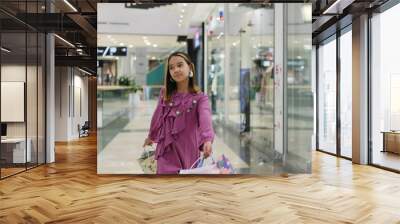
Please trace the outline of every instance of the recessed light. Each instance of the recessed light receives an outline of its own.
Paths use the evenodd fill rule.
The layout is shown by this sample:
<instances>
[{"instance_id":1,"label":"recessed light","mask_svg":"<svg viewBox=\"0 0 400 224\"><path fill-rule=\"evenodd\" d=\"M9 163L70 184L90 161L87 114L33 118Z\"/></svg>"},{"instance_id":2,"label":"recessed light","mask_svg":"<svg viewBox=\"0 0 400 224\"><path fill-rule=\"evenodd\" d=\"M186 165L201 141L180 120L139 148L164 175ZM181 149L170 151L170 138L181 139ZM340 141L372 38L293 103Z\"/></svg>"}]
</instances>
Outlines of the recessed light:
<instances>
[{"instance_id":1,"label":"recessed light","mask_svg":"<svg viewBox=\"0 0 400 224\"><path fill-rule=\"evenodd\" d=\"M123 46L124 46L124 43L121 43L118 45Z\"/></svg>"},{"instance_id":2,"label":"recessed light","mask_svg":"<svg viewBox=\"0 0 400 224\"><path fill-rule=\"evenodd\" d=\"M2 52L3 51L7 53L10 53L12 51L6 48L2 47L0 48Z\"/></svg>"},{"instance_id":3,"label":"recessed light","mask_svg":"<svg viewBox=\"0 0 400 224\"><path fill-rule=\"evenodd\" d=\"M107 39L108 37L110 40L111 36L112 35L107 35Z\"/></svg>"},{"instance_id":4,"label":"recessed light","mask_svg":"<svg viewBox=\"0 0 400 224\"><path fill-rule=\"evenodd\" d=\"M78 12L78 10L69 2L67 1L69 0L64 0L64 1L73 11Z\"/></svg>"},{"instance_id":5,"label":"recessed light","mask_svg":"<svg viewBox=\"0 0 400 224\"><path fill-rule=\"evenodd\" d=\"M119 60L119 57L116 57L116 60Z\"/></svg>"},{"instance_id":6,"label":"recessed light","mask_svg":"<svg viewBox=\"0 0 400 224\"><path fill-rule=\"evenodd\" d=\"M132 48L133 48L133 45L132 44L127 47Z\"/></svg>"},{"instance_id":7,"label":"recessed light","mask_svg":"<svg viewBox=\"0 0 400 224\"><path fill-rule=\"evenodd\" d=\"M186 11L183 9L180 11L183 13Z\"/></svg>"},{"instance_id":8,"label":"recessed light","mask_svg":"<svg viewBox=\"0 0 400 224\"><path fill-rule=\"evenodd\" d=\"M185 7L188 5L185 3L182 5Z\"/></svg>"},{"instance_id":9,"label":"recessed light","mask_svg":"<svg viewBox=\"0 0 400 224\"><path fill-rule=\"evenodd\" d=\"M183 15L180 15L180 18L183 18Z\"/></svg>"},{"instance_id":10,"label":"recessed light","mask_svg":"<svg viewBox=\"0 0 400 224\"><path fill-rule=\"evenodd\" d=\"M157 45L158 44L153 44L153 48L154 46L156 49Z\"/></svg>"},{"instance_id":11,"label":"recessed light","mask_svg":"<svg viewBox=\"0 0 400 224\"><path fill-rule=\"evenodd\" d=\"M60 36L56 34L53 35L68 45L74 48L75 48L75 45L74 45L65 39Z\"/></svg>"},{"instance_id":12,"label":"recessed light","mask_svg":"<svg viewBox=\"0 0 400 224\"><path fill-rule=\"evenodd\" d=\"M143 39L147 39L147 37L145 36L143 36Z\"/></svg>"},{"instance_id":13,"label":"recessed light","mask_svg":"<svg viewBox=\"0 0 400 224\"><path fill-rule=\"evenodd\" d=\"M148 46L152 45L148 42L146 42L146 45Z\"/></svg>"},{"instance_id":14,"label":"recessed light","mask_svg":"<svg viewBox=\"0 0 400 224\"><path fill-rule=\"evenodd\" d=\"M153 57L150 58L153 60L155 60L157 58L153 56Z\"/></svg>"}]
</instances>

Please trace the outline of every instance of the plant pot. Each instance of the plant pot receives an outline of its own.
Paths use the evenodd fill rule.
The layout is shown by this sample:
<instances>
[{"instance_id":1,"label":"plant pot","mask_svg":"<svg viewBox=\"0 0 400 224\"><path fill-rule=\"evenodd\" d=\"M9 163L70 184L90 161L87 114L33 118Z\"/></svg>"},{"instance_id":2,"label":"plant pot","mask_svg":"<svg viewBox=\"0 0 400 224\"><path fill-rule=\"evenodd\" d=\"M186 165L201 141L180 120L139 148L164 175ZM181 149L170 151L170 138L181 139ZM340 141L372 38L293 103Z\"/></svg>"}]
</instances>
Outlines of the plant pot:
<instances>
[{"instance_id":1,"label":"plant pot","mask_svg":"<svg viewBox=\"0 0 400 224\"><path fill-rule=\"evenodd\" d=\"M138 107L140 104L140 93L139 95L136 91L136 93L129 93L129 105L131 105L133 107Z\"/></svg>"}]
</instances>

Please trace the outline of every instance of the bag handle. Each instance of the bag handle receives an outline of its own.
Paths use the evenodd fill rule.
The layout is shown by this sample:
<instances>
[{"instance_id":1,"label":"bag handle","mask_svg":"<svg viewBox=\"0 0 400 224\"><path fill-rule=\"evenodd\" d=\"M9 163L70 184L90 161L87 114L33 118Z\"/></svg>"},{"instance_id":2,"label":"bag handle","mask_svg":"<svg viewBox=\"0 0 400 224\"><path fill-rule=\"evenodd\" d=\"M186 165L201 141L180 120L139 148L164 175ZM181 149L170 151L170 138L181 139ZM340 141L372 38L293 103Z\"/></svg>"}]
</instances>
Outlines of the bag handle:
<instances>
[{"instance_id":1,"label":"bag handle","mask_svg":"<svg viewBox=\"0 0 400 224\"><path fill-rule=\"evenodd\" d=\"M203 162L205 158L203 157L205 156L200 156L192 165L190 168L191 169L193 169L196 163L201 162L199 161ZM215 160L213 156L212 157L212 152L211 155L208 157L211 157L212 161L212 164L215 164Z\"/></svg>"},{"instance_id":2,"label":"bag handle","mask_svg":"<svg viewBox=\"0 0 400 224\"><path fill-rule=\"evenodd\" d=\"M150 150L146 150L146 146L144 146L143 149L145 153L147 153L148 156L150 152ZM154 151L154 147L151 145L150 144L150 148Z\"/></svg>"}]
</instances>

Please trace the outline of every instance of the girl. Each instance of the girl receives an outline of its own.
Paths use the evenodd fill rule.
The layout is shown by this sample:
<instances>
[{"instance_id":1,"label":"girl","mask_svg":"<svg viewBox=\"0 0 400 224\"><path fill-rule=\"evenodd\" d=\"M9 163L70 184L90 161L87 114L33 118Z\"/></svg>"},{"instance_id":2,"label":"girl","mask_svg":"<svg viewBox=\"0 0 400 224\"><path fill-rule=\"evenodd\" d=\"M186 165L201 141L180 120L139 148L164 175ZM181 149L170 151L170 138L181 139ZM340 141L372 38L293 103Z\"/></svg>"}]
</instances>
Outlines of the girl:
<instances>
[{"instance_id":1,"label":"girl","mask_svg":"<svg viewBox=\"0 0 400 224\"><path fill-rule=\"evenodd\" d=\"M160 91L160 95L157 107L152 117L149 134L145 141L143 146L150 145L157 143L155 158L157 161L157 174L177 174L182 169L189 169L194 162L200 157L200 151L203 151L204 157L208 157L212 151L212 144L214 137L214 132L212 127L211 114L207 95L200 92L199 88L195 84L195 70L194 65L187 54L182 52L175 52L168 57L167 62L167 66L164 84L164 88Z\"/></svg>"}]
</instances>

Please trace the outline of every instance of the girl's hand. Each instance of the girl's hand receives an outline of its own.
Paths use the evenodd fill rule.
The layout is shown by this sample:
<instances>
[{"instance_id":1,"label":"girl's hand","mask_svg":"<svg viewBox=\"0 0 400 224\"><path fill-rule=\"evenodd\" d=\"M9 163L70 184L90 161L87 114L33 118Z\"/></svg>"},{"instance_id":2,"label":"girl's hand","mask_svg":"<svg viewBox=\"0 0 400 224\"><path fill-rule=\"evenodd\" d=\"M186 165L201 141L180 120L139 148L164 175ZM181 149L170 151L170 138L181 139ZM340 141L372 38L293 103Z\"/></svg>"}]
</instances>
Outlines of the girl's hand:
<instances>
[{"instance_id":1,"label":"girl's hand","mask_svg":"<svg viewBox=\"0 0 400 224\"><path fill-rule=\"evenodd\" d=\"M153 146L151 145L155 142L150 139L151 138L146 138L144 142L143 147L148 146Z\"/></svg>"},{"instance_id":2,"label":"girl's hand","mask_svg":"<svg viewBox=\"0 0 400 224\"><path fill-rule=\"evenodd\" d=\"M203 145L203 152L204 158L206 158L211 155L212 151L212 145L211 141L206 141Z\"/></svg>"}]
</instances>

